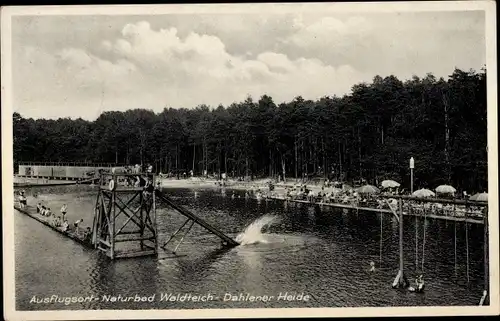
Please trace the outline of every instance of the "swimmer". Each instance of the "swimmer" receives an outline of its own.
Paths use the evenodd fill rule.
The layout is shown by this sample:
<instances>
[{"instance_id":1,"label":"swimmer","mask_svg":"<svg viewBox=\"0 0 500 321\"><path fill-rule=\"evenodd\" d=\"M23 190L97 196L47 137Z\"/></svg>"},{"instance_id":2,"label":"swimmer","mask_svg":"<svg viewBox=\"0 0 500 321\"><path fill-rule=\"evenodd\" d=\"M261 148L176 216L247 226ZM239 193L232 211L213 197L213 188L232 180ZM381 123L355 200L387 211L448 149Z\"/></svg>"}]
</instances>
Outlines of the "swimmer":
<instances>
[{"instance_id":1,"label":"swimmer","mask_svg":"<svg viewBox=\"0 0 500 321\"><path fill-rule=\"evenodd\" d=\"M370 272L374 272L375 270L375 264L372 260L370 263Z\"/></svg>"},{"instance_id":2,"label":"swimmer","mask_svg":"<svg viewBox=\"0 0 500 321\"><path fill-rule=\"evenodd\" d=\"M410 286L409 291L414 292L419 292L417 293L423 292L425 284L424 283L423 279L423 275L419 275L415 280L415 287L411 287Z\"/></svg>"}]
</instances>

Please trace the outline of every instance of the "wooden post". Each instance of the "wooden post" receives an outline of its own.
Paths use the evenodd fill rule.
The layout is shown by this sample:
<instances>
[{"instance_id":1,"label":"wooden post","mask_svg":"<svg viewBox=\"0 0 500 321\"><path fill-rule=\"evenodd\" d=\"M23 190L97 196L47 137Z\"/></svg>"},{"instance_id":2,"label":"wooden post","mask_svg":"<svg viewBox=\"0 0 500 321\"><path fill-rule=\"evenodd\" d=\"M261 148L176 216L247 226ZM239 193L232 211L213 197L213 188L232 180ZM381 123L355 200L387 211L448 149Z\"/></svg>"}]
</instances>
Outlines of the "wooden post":
<instances>
[{"instance_id":1,"label":"wooden post","mask_svg":"<svg viewBox=\"0 0 500 321\"><path fill-rule=\"evenodd\" d=\"M382 260L383 240L383 213L379 213L380 217L380 253L379 261L380 268L382 264Z\"/></svg>"},{"instance_id":2,"label":"wooden post","mask_svg":"<svg viewBox=\"0 0 500 321\"><path fill-rule=\"evenodd\" d=\"M419 270L418 269L418 218L416 214L415 216L415 271Z\"/></svg>"},{"instance_id":3,"label":"wooden post","mask_svg":"<svg viewBox=\"0 0 500 321\"><path fill-rule=\"evenodd\" d=\"M399 255L400 253L399 271L396 277L393 282L392 287L394 288L399 287L403 287L407 286L406 277L405 279L404 271L403 248L403 218L402 199L398 197L399 217L395 210L391 209L397 220L399 224Z\"/></svg>"},{"instance_id":4,"label":"wooden post","mask_svg":"<svg viewBox=\"0 0 500 321\"><path fill-rule=\"evenodd\" d=\"M110 209L109 214L109 219L111 227L110 229L111 231L111 237L109 241L111 246L110 249L110 255L111 259L114 259L115 255L115 222L116 202L116 194L115 190L111 190L111 206L112 212ZM113 182L114 180L116 185L115 175L113 175Z\"/></svg>"},{"instance_id":5,"label":"wooden post","mask_svg":"<svg viewBox=\"0 0 500 321\"><path fill-rule=\"evenodd\" d=\"M152 194L152 203L153 201L152 208L152 212L153 210L152 217L152 221L155 237L155 252L158 253L158 233L157 228L156 209L156 200L155 202L156 196L156 188L154 188ZM155 181L155 176L153 176L153 186L156 186L154 185Z\"/></svg>"},{"instance_id":6,"label":"wooden post","mask_svg":"<svg viewBox=\"0 0 500 321\"><path fill-rule=\"evenodd\" d=\"M484 222L484 247L483 245L484 251L484 289L486 297L485 300L486 301L490 293L489 288L489 239L488 214L488 206L486 206L483 212Z\"/></svg>"},{"instance_id":7,"label":"wooden post","mask_svg":"<svg viewBox=\"0 0 500 321\"><path fill-rule=\"evenodd\" d=\"M140 216L139 225L140 223L139 229L140 227L140 235L141 239L140 242L140 246L141 250L144 250L143 236L144 236L145 215L144 210L144 199L143 194L144 193L140 192L140 211L139 209Z\"/></svg>"},{"instance_id":8,"label":"wooden post","mask_svg":"<svg viewBox=\"0 0 500 321\"><path fill-rule=\"evenodd\" d=\"M404 269L403 248L403 215L402 204L402 200L399 200L399 212L400 216L399 227L399 241L400 263L400 277L399 284L400 286L404 284Z\"/></svg>"},{"instance_id":9,"label":"wooden post","mask_svg":"<svg viewBox=\"0 0 500 321\"><path fill-rule=\"evenodd\" d=\"M99 207L100 201L100 189L99 191L96 199L96 203L94 207L94 213L92 237L92 241L94 245L94 248L97 248L98 244L98 239L97 235L99 228L101 216L100 205Z\"/></svg>"},{"instance_id":10,"label":"wooden post","mask_svg":"<svg viewBox=\"0 0 500 321\"><path fill-rule=\"evenodd\" d=\"M468 235L468 231L467 212L466 210L465 217L465 226L466 244L466 269L467 279L467 283L469 283L469 248Z\"/></svg>"}]
</instances>

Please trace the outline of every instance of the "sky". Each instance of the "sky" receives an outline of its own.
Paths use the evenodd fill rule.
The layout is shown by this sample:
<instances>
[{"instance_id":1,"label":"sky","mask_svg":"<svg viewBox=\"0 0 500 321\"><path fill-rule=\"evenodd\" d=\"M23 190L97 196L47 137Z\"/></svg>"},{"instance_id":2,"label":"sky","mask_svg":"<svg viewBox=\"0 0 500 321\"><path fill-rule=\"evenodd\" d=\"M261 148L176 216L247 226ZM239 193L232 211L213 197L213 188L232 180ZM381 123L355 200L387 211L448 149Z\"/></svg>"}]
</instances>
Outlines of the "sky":
<instances>
[{"instance_id":1,"label":"sky","mask_svg":"<svg viewBox=\"0 0 500 321\"><path fill-rule=\"evenodd\" d=\"M13 109L25 117L41 118L78 117L89 120L95 119L104 111L144 108L160 112L166 107L191 108L204 104L214 107L242 101L250 94L256 101L264 94L270 95L276 103L288 101L299 95L306 99L348 94L354 84L371 81L375 75L385 76L394 75L403 80L432 73L437 77L447 78L455 68L480 70L485 63L485 11L428 12L334 13L317 9L317 12L256 13L131 15L12 16L12 43Z\"/></svg>"}]
</instances>

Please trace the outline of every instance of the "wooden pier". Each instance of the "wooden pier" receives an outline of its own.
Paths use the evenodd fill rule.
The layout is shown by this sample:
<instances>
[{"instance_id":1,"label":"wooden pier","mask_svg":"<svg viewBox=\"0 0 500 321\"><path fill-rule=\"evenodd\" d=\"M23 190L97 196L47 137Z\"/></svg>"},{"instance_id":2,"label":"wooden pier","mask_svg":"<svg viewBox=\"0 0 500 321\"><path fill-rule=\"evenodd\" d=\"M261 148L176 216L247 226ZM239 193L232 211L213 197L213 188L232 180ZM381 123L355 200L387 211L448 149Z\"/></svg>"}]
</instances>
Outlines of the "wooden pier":
<instances>
[{"instance_id":1,"label":"wooden pier","mask_svg":"<svg viewBox=\"0 0 500 321\"><path fill-rule=\"evenodd\" d=\"M51 222L51 218L42 215L36 212L36 208L28 205L24 208L20 208L18 205L14 205L14 209L21 213L26 215L34 219L55 231L62 235L67 237L87 247L93 247L92 243L85 240L84 236L76 233L76 231L72 229L68 229L68 231L64 231L61 227L54 226Z\"/></svg>"},{"instance_id":2,"label":"wooden pier","mask_svg":"<svg viewBox=\"0 0 500 321\"><path fill-rule=\"evenodd\" d=\"M373 212L383 213L392 215L394 213L389 209L359 206L351 204L330 203L324 202L313 202L305 200L300 200L288 199L276 197L269 197L268 199L281 201L288 202L299 203L314 206L323 206L337 208L360 211ZM460 222L465 222L477 224L484 224L484 219L480 218L462 217L439 215L428 212L424 214L422 213L403 211L403 215L408 216L425 217L429 218L446 220Z\"/></svg>"}]
</instances>

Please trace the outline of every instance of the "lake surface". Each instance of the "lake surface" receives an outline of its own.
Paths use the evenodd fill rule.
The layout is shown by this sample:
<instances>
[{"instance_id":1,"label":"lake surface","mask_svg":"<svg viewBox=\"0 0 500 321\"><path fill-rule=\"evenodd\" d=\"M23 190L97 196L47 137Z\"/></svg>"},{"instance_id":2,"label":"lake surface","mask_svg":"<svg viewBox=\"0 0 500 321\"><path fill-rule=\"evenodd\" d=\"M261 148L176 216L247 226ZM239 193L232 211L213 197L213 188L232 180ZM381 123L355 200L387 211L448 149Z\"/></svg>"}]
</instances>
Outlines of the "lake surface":
<instances>
[{"instance_id":1,"label":"lake surface","mask_svg":"<svg viewBox=\"0 0 500 321\"><path fill-rule=\"evenodd\" d=\"M237 237L254 221L253 228L241 235L248 244L227 250L220 250L220 240L196 224L179 247L175 256L169 251L161 251L157 257L145 257L112 261L103 255L62 236L31 218L14 210L15 220L15 260L16 310L144 309L158 309L324 307L435 306L477 305L482 294L484 281L483 240L483 225L468 224L469 248L469 282L467 278L465 224L428 219L425 223L425 244L424 248L424 220L406 216L404 222L404 242L405 270L411 282L420 271L422 255L424 259L423 273L426 284L425 292L420 294L390 288L399 267L398 226L392 215L340 210L331 208L320 209L300 204L285 204L280 201L245 199L244 192L227 190L224 196L218 189L164 189L172 198L232 237ZM97 190L87 186L63 186L26 189L31 205L41 201L57 213L64 202L68 205L69 222L84 218L83 226L90 226ZM163 244L185 219L174 211L163 207L157 210L159 245ZM30 303L34 296L39 299L52 295L61 297L92 296L99 299L78 303ZM160 301L160 295L167 294L213 295L214 299L203 302ZM136 296L155 296L154 302L108 302L101 297L111 295ZM241 294L275 296L267 302L224 301L224 297ZM308 294L309 301L277 300L279 294ZM418 229L418 271L415 262L415 223ZM375 262L376 270L370 273L370 261ZM271 224L264 225L262 234L257 232L266 221ZM381 241L381 214L382 218L382 246ZM32 194L35 190L38 195L35 199ZM455 229L457 238L455 252ZM175 243L168 246L173 250Z\"/></svg>"}]
</instances>

